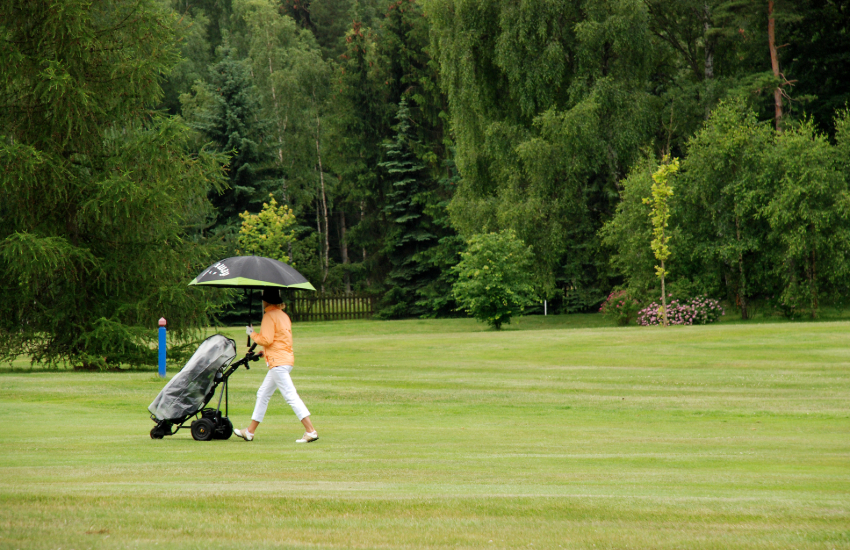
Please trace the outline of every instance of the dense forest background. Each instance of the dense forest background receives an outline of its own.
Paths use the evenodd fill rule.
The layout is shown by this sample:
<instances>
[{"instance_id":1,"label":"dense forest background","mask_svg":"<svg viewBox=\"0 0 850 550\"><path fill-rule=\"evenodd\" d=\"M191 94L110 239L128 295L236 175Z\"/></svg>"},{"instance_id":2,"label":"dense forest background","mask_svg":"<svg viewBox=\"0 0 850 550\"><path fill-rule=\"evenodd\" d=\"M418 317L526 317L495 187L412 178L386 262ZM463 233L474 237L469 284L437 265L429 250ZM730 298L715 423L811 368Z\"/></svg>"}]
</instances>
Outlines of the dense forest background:
<instances>
[{"instance_id":1,"label":"dense forest background","mask_svg":"<svg viewBox=\"0 0 850 550\"><path fill-rule=\"evenodd\" d=\"M65 356L100 365L146 352L140 326L167 312L179 331L239 312L240 299L182 288L207 261L236 254L245 213L257 214L272 199L295 215L285 253L321 292L367 292L380 296L379 315L385 318L458 315L452 291L462 253L473 236L508 229L533 255L527 279L553 312L595 311L612 289L625 289L641 300L657 294L647 198L653 172L670 156L682 160L674 181L668 287L680 296L707 295L726 301L746 318L765 306L794 316L846 298L850 271L850 3L846 0L528 0L120 0L67 2L4 2L0 14L3 85L0 229L4 357L27 353L47 361Z\"/></svg>"}]
</instances>

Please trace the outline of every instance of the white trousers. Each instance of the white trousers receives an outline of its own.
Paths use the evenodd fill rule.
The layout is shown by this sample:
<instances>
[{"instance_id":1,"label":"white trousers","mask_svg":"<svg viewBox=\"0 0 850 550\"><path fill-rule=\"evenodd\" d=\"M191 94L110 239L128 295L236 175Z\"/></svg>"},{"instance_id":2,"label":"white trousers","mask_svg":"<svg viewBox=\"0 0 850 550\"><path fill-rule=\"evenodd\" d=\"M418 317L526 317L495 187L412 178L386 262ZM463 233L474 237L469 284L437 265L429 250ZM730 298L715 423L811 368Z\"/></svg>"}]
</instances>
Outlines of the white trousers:
<instances>
[{"instance_id":1,"label":"white trousers","mask_svg":"<svg viewBox=\"0 0 850 550\"><path fill-rule=\"evenodd\" d=\"M269 369L265 378L257 393L257 398L255 408L251 419L257 422L262 422L268 406L269 401L274 394L276 389L280 390L285 400L289 404L300 421L311 414L297 393L290 376L293 366L289 365L285 365Z\"/></svg>"}]
</instances>

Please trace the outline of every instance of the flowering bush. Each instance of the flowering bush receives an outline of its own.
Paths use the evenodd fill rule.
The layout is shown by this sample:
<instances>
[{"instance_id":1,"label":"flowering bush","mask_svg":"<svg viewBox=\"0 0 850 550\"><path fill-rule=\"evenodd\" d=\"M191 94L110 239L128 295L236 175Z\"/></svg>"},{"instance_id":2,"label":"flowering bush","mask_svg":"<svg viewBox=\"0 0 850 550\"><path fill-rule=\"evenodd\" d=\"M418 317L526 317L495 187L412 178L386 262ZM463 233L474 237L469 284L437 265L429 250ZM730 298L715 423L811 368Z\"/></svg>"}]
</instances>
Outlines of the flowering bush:
<instances>
[{"instance_id":1,"label":"flowering bush","mask_svg":"<svg viewBox=\"0 0 850 550\"><path fill-rule=\"evenodd\" d=\"M674 299L668 302L667 314L669 325L688 325L713 323L726 313L718 301L701 295L686 302L680 302ZM637 324L642 326L661 325L663 321L660 304L654 302L638 312Z\"/></svg>"},{"instance_id":2,"label":"flowering bush","mask_svg":"<svg viewBox=\"0 0 850 550\"><path fill-rule=\"evenodd\" d=\"M616 321L620 325L627 325L635 316L640 308L639 302L630 296L626 290L611 292L603 303L599 310L603 315Z\"/></svg>"}]
</instances>

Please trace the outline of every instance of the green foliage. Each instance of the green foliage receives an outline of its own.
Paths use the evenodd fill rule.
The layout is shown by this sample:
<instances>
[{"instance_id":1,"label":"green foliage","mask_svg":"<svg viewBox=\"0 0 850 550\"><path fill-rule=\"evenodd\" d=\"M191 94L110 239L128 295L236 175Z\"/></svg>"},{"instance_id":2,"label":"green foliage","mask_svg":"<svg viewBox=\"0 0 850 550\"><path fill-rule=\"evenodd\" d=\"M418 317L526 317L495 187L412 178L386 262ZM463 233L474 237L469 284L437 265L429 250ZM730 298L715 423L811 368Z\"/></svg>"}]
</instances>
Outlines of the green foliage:
<instances>
[{"instance_id":1,"label":"green foliage","mask_svg":"<svg viewBox=\"0 0 850 550\"><path fill-rule=\"evenodd\" d=\"M653 184L651 188L651 198L645 198L643 202L650 206L650 218L653 228L653 238L650 245L656 259L663 263L656 268L656 273L661 281L668 272L664 269L663 264L670 256L670 252L668 244L671 237L667 229L670 216L669 198L673 196L673 188L670 184L670 179L679 169L680 165L677 158L670 160L666 158L662 160L662 164L652 175Z\"/></svg>"},{"instance_id":2,"label":"green foliage","mask_svg":"<svg viewBox=\"0 0 850 550\"><path fill-rule=\"evenodd\" d=\"M191 91L195 83L206 79L209 66L213 58L215 47L209 41L213 25L207 12L194 1L190 3L186 0L172 0L171 4L180 15L175 22L175 32L179 49L180 59L162 83L163 91L162 107L172 114L179 114L181 110L180 96Z\"/></svg>"},{"instance_id":3,"label":"green foliage","mask_svg":"<svg viewBox=\"0 0 850 550\"><path fill-rule=\"evenodd\" d=\"M628 325L637 315L640 309L640 301L630 295L627 290L616 290L611 292L603 304L600 308L600 312L606 317L615 321L618 325L623 326Z\"/></svg>"},{"instance_id":4,"label":"green foliage","mask_svg":"<svg viewBox=\"0 0 850 550\"><path fill-rule=\"evenodd\" d=\"M772 129L759 123L753 111L740 101L729 101L718 106L705 125L689 142L689 154L683 163L681 204L677 218L685 231L682 248L690 251L689 257L679 259L691 262L689 277L700 282L707 294L716 296L726 294L740 307L743 318L749 317L749 301L774 283L769 280L769 271L774 260L765 244L768 240L769 226L759 214L769 199L763 187L761 175L765 168L765 154L772 147Z\"/></svg>"},{"instance_id":5,"label":"green foliage","mask_svg":"<svg viewBox=\"0 0 850 550\"><path fill-rule=\"evenodd\" d=\"M435 245L436 237L433 231L433 222L423 213L427 203L428 178L424 166L418 163L414 153L415 140L412 134L407 102L403 99L398 109L395 139L385 145L387 160L378 164L386 171L386 178L392 189L387 196L386 216L393 222L386 237L384 253L392 266L385 283L388 289L383 298L379 315L385 318L421 315L425 312L417 308L415 303L419 289L426 278L434 278L427 273L428 265L421 261L420 253Z\"/></svg>"},{"instance_id":6,"label":"green foliage","mask_svg":"<svg viewBox=\"0 0 850 550\"><path fill-rule=\"evenodd\" d=\"M514 316L522 314L525 308L539 301L530 277L533 259L531 247L525 245L512 230L504 230L497 233L476 235L469 239L467 250L461 254L461 261L453 268L458 278L453 287L453 294L460 308L480 321L484 322L498 330Z\"/></svg>"},{"instance_id":7,"label":"green foliage","mask_svg":"<svg viewBox=\"0 0 850 550\"><path fill-rule=\"evenodd\" d=\"M322 54L325 59L333 59L339 56L344 48L344 40L348 26L353 21L362 21L358 16L363 12L357 8L373 8L374 1L350 0L281 0L280 5L280 11L291 18L314 35L321 48Z\"/></svg>"},{"instance_id":8,"label":"green foliage","mask_svg":"<svg viewBox=\"0 0 850 550\"><path fill-rule=\"evenodd\" d=\"M419 298L416 305L424 309L423 317L431 317L456 315L457 308L452 296L452 289L457 276L451 268L459 262L461 253L465 247L463 239L452 230L447 209L450 200L459 179L453 158L444 161L445 174L437 183L437 188L433 190L424 208L424 213L432 219L434 230L438 237L437 244L426 249L419 254L420 261L426 265L434 277L424 283L417 291Z\"/></svg>"},{"instance_id":9,"label":"green foliage","mask_svg":"<svg viewBox=\"0 0 850 550\"><path fill-rule=\"evenodd\" d=\"M268 159L268 150L261 144L265 124L258 119L260 106L249 65L239 58L237 50L233 47L223 46L217 49L217 62L210 67L210 83L197 82L192 93L181 96L181 101L188 107L183 114L191 114L189 121L218 151L231 155L227 168L230 185L225 192L212 194L211 199L218 212L217 229L235 232L238 221L238 215L246 210L257 210L260 202L269 194L262 184L261 168Z\"/></svg>"},{"instance_id":10,"label":"green foliage","mask_svg":"<svg viewBox=\"0 0 850 550\"><path fill-rule=\"evenodd\" d=\"M770 198L761 215L770 223L771 237L777 260L773 272L777 277L782 291L779 296L783 304L795 309L806 308L815 316L819 306L819 295L826 289L846 288L844 282L850 272L850 194L847 180L838 163L838 157L825 136L819 133L811 122L806 123L777 135L774 146L766 152L767 168L763 174L765 191Z\"/></svg>"},{"instance_id":11,"label":"green foliage","mask_svg":"<svg viewBox=\"0 0 850 550\"><path fill-rule=\"evenodd\" d=\"M816 316L822 296L834 301L846 292L850 252L850 236L848 190L846 112L836 118L836 144L832 144L808 122L790 126L778 134L770 126L758 122L754 112L741 101L722 102L703 127L689 142L689 153L682 163L677 193L669 202L671 230L675 232L674 245L666 251L677 258L668 280L678 299L697 295L726 296L746 320L760 304L769 304L789 316L797 316L804 310ZM630 289L639 294L649 290L647 264L635 251L639 243L636 235L647 235L647 224L640 222L641 205L637 204L635 189L648 190L653 165L649 163L624 181L623 201L602 232L604 242L615 250L614 265L624 274Z\"/></svg>"},{"instance_id":12,"label":"green foliage","mask_svg":"<svg viewBox=\"0 0 850 550\"><path fill-rule=\"evenodd\" d=\"M460 243L444 211L455 185L445 183L450 178L446 148L450 143L445 134L445 101L440 89L438 68L427 52L430 25L419 3L406 0L389 3L373 29L355 23L346 38L346 48L337 68L329 142L328 164L339 178L335 208L343 212L339 219L357 221L345 234L345 245L360 253L345 255L352 262L344 266L345 272L361 279L361 288L383 293L382 314L389 317L450 314L453 308L450 295L451 277L446 271L456 262ZM405 125L403 137L398 133L402 118Z\"/></svg>"},{"instance_id":13,"label":"green foliage","mask_svg":"<svg viewBox=\"0 0 850 550\"><path fill-rule=\"evenodd\" d=\"M602 243L611 251L610 262L614 270L622 275L627 282L630 292L641 299L647 299L654 290L656 281L654 256L647 244L653 238L649 207L643 200L651 194L652 175L658 168L658 163L649 156L641 160L621 183L621 199L616 208L615 214L599 231ZM673 239L673 248L678 239Z\"/></svg>"},{"instance_id":14,"label":"green foliage","mask_svg":"<svg viewBox=\"0 0 850 550\"><path fill-rule=\"evenodd\" d=\"M200 247L214 237L228 255L235 249L242 212L258 213L269 194L291 208L298 222L286 252L308 278L329 290L357 290L383 296L383 310L393 317L448 315L457 310L451 291L465 237L509 228L535 249L531 278L552 311L594 311L614 286L643 299L659 292L648 242L652 238L646 205L657 160L667 155L683 159L675 196L670 197L665 285L687 294L723 297L746 317L767 302L795 315L844 296L843 182L850 181L847 115L832 115L848 102L848 35L841 1L775 0L773 10L780 76L774 76L768 51L766 5L738 0L387 0L97 0L89 4L11 0L0 7L1 53L4 64L2 135L16 158L5 170L32 203L81 203L114 215L128 203L107 204L83 187L104 178L106 143L132 142L142 160L141 137L171 124L152 112L179 114L198 132L181 136L160 152L205 162L212 150L227 156L228 190L207 188L214 207L191 199L180 214L181 236ZM79 235L74 208L39 227L42 249L28 240L34 231L19 231L17 197L1 197L0 214L14 230L0 235L36 270L94 269L91 248L57 234L59 224L71 225L67 235ZM404 176L394 168L400 106L407 108L404 154L416 171ZM774 118L773 90L785 92L781 137L761 121ZM808 142L806 156L818 169L787 159ZM154 173L127 163L116 174ZM54 150L30 139L60 142ZM68 173L82 183L70 191Z\"/></svg>"},{"instance_id":15,"label":"green foliage","mask_svg":"<svg viewBox=\"0 0 850 550\"><path fill-rule=\"evenodd\" d=\"M597 233L606 217L616 208L618 182L638 158L640 148L649 138L653 110L648 81L654 53L644 3L628 0L570 2L438 0L428 3L433 26L432 49L440 63L441 79L448 98L457 145L457 162L462 178L449 209L453 224L466 236L508 227L526 242L535 242L535 280L546 296L561 294L555 288L584 290L608 285L606 263L600 255Z\"/></svg>"},{"instance_id":16,"label":"green foliage","mask_svg":"<svg viewBox=\"0 0 850 550\"><path fill-rule=\"evenodd\" d=\"M644 203L650 206L650 218L653 229L653 238L650 244L655 257L660 263L655 269L661 284L661 295L662 307L661 311L664 325L668 325L666 301L665 277L668 273L665 266L665 261L671 256L668 244L671 237L667 230L670 213L669 199L673 196L673 190L669 180L679 169L679 161L675 158L671 161L666 156L662 161L662 165L652 174L651 198L645 198Z\"/></svg>"},{"instance_id":17,"label":"green foliage","mask_svg":"<svg viewBox=\"0 0 850 550\"><path fill-rule=\"evenodd\" d=\"M243 213L239 216L243 220L239 233L237 254L242 254L262 256L278 260L285 263L292 263L289 253L292 244L295 240L295 232L293 228L295 224L295 217L292 209L285 205L279 205L271 194L269 202L265 203L258 214Z\"/></svg>"},{"instance_id":18,"label":"green foliage","mask_svg":"<svg viewBox=\"0 0 850 550\"><path fill-rule=\"evenodd\" d=\"M160 78L176 61L173 16L157 1L136 0L129 2L6 3L0 16L0 33L6 38L0 50L0 73L6 105L0 113L0 268L5 275L0 287L0 359L8 361L26 354L35 362L106 367L110 365L154 363L157 318L166 317L173 343L184 343L197 336L198 328L208 325L216 304L211 298L186 286L187 281L216 257L216 250L193 236L212 213L206 193L224 187L220 157L205 150L190 155L191 132L180 119L157 116L147 110L161 99Z\"/></svg>"},{"instance_id":19,"label":"green foliage","mask_svg":"<svg viewBox=\"0 0 850 550\"><path fill-rule=\"evenodd\" d=\"M314 36L281 10L279 3L269 0L236 0L233 4L234 18L241 23L240 43L246 51L259 104L259 116L265 123L262 127L262 138L268 154L262 165L262 188L266 193L273 192L278 201L289 205L299 223L293 227L296 235L287 248L292 260L309 281L328 283L324 267L324 223L313 224L323 201L318 159L318 152L326 160L327 139L325 130L330 66L322 58L322 52ZM332 208L335 193L327 188L325 196ZM325 174L324 181L331 184L336 180Z\"/></svg>"},{"instance_id":20,"label":"green foliage","mask_svg":"<svg viewBox=\"0 0 850 550\"><path fill-rule=\"evenodd\" d=\"M291 18L280 14L277 5L270 0L236 0L233 5L235 16L244 21L248 58L260 105L259 117L268 123L262 127L264 138L270 153L272 166L264 166L276 181L272 187L282 200L299 208L317 195L315 128L316 124L313 92L315 88L324 86L327 79L328 68L312 35L298 27Z\"/></svg>"}]
</instances>

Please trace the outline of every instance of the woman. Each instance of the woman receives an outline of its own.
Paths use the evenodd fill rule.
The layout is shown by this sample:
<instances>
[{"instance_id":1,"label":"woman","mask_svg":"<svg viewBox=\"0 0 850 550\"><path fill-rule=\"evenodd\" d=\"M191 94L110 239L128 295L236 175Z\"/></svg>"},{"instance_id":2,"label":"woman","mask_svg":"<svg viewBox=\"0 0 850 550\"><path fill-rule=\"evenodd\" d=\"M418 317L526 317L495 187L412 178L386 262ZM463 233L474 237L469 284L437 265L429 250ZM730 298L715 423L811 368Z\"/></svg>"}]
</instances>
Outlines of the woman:
<instances>
[{"instance_id":1,"label":"woman","mask_svg":"<svg viewBox=\"0 0 850 550\"><path fill-rule=\"evenodd\" d=\"M295 443L308 443L318 440L318 435L311 422L309 412L295 389L290 376L294 363L294 357L292 345L291 320L282 309L282 301L278 289L264 289L262 298L264 310L260 333L254 332L252 327L247 327L248 336L265 349L259 354L265 357L269 370L257 393L257 399L250 426L241 430L235 429L234 434L248 441L252 441L257 428L263 420L269 401L275 390L279 389L305 428L305 435Z\"/></svg>"}]
</instances>

